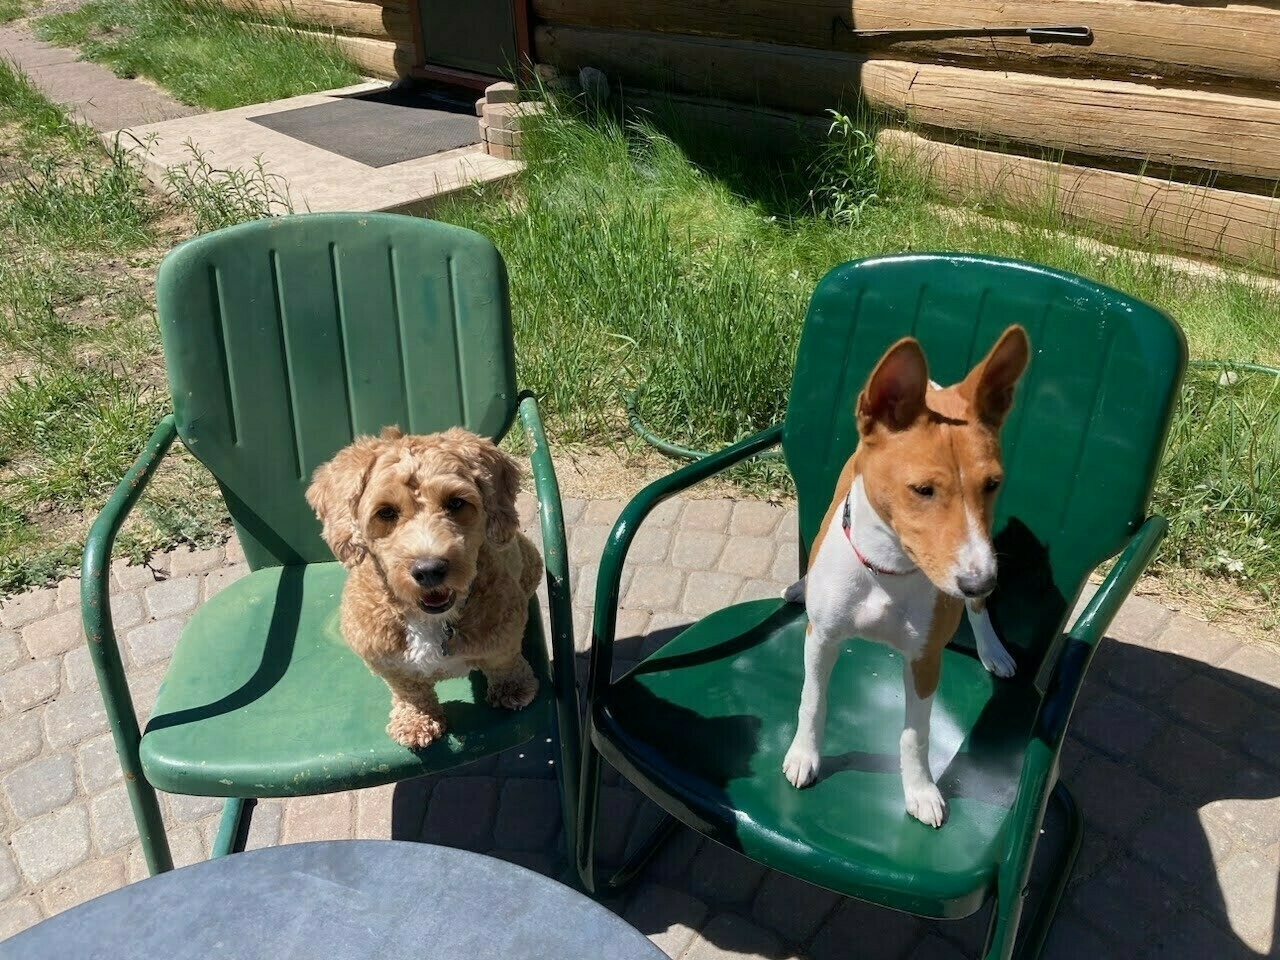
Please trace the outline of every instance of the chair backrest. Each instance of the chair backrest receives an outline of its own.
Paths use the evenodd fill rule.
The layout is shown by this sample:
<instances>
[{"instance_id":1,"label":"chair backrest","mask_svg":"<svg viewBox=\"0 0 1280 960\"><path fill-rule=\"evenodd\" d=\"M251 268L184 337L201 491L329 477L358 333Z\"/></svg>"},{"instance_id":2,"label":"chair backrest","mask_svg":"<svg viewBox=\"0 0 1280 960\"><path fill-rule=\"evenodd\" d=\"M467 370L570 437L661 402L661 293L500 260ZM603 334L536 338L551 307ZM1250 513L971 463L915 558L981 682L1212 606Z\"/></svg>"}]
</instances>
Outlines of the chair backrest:
<instances>
[{"instance_id":1,"label":"chair backrest","mask_svg":"<svg viewBox=\"0 0 1280 960\"><path fill-rule=\"evenodd\" d=\"M1162 312L1131 297L1073 275L1018 261L954 254L886 256L839 265L825 276L812 297L798 350L782 443L798 489L802 552L810 544L827 507L839 472L858 441L853 406L870 370L889 345L908 334L921 340L933 379L945 386L961 379L1009 323L1022 323L1031 338L1032 357L1001 435L1006 481L999 498L994 529L1000 561L1000 588L991 603L994 618L1002 606L1015 643L1024 647L1040 643L1057 629L1090 570L1117 551L1144 518L1185 365L1187 348L1181 330ZM1029 608L1011 614L1010 603L1044 591L1045 601L1028 620Z\"/></svg>"},{"instance_id":2,"label":"chair backrest","mask_svg":"<svg viewBox=\"0 0 1280 960\"><path fill-rule=\"evenodd\" d=\"M394 423L409 432L427 433L458 425L498 440L514 419L517 401L506 273L500 254L486 238L469 230L417 218L384 214L312 214L257 221L194 238L170 252L157 275L158 316L179 437L217 479L252 568L333 559L303 496L314 468L358 436Z\"/></svg>"}]
</instances>

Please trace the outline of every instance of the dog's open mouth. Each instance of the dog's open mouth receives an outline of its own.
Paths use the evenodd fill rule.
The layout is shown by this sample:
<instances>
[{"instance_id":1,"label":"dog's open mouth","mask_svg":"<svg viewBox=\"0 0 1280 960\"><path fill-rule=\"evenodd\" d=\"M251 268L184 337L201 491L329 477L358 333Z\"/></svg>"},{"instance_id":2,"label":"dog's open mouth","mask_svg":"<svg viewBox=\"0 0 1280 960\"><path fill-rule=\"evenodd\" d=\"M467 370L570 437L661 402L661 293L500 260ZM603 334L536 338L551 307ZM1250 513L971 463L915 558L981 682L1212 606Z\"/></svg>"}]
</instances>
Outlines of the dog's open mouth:
<instances>
[{"instance_id":1,"label":"dog's open mouth","mask_svg":"<svg viewBox=\"0 0 1280 960\"><path fill-rule=\"evenodd\" d=\"M418 602L421 609L425 612L431 614L441 614L447 611L453 606L455 599L455 593L452 589L442 587L422 591L420 595Z\"/></svg>"}]
</instances>

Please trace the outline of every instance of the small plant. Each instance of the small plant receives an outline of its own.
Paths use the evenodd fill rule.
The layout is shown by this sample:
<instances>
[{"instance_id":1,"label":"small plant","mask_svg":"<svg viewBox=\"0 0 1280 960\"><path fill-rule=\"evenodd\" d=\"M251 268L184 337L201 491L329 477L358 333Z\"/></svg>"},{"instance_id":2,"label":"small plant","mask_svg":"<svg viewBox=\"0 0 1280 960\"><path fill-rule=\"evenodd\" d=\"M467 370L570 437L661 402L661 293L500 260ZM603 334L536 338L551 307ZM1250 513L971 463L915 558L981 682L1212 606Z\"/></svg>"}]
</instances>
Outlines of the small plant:
<instances>
[{"instance_id":1,"label":"small plant","mask_svg":"<svg viewBox=\"0 0 1280 960\"><path fill-rule=\"evenodd\" d=\"M172 190L175 201L193 218L195 230L201 233L252 220L294 212L286 181L279 175L268 173L261 158L256 158L253 169L216 169L194 143L187 141L186 146L193 158L186 164L169 167L165 173L165 183Z\"/></svg>"},{"instance_id":2,"label":"small plant","mask_svg":"<svg viewBox=\"0 0 1280 960\"><path fill-rule=\"evenodd\" d=\"M874 135L858 125L852 117L835 110L827 110L833 119L828 131L828 140L813 169L813 175L818 184L810 192L811 203L818 214L841 224L858 224L867 206L879 199L880 179Z\"/></svg>"}]
</instances>

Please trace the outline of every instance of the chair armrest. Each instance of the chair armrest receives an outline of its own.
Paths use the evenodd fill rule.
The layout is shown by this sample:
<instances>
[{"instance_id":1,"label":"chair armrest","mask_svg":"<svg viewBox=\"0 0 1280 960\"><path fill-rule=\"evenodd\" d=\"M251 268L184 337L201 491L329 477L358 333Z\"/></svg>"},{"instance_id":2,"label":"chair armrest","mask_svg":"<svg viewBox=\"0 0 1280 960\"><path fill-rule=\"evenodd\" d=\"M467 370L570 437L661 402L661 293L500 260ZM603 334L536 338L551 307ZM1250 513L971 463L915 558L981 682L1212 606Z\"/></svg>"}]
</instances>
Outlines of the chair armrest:
<instances>
[{"instance_id":1,"label":"chair armrest","mask_svg":"<svg viewBox=\"0 0 1280 960\"><path fill-rule=\"evenodd\" d=\"M1084 678L1099 641L1140 578L1152 561L1168 529L1167 521L1158 514L1148 517L1131 538L1115 564L1066 635L1066 641L1047 686L1038 726L1040 735L1056 748L1064 733Z\"/></svg>"},{"instance_id":2,"label":"chair armrest","mask_svg":"<svg viewBox=\"0 0 1280 960\"><path fill-rule=\"evenodd\" d=\"M529 455L539 510L543 557L547 583L552 652L556 662L569 667L566 674L571 685L573 680L574 641L570 578L560 490L536 399L532 394L524 393L520 401L519 414L530 449Z\"/></svg>"},{"instance_id":3,"label":"chair armrest","mask_svg":"<svg viewBox=\"0 0 1280 960\"><path fill-rule=\"evenodd\" d=\"M594 609L588 688L588 703L592 703L609 684L621 576L627 554L639 526L652 510L672 496L778 444L781 438L782 424L776 424L761 432L694 462L646 486L629 502L616 522L604 547L599 566Z\"/></svg>"},{"instance_id":4,"label":"chair armrest","mask_svg":"<svg viewBox=\"0 0 1280 960\"><path fill-rule=\"evenodd\" d=\"M124 674L112 622L109 593L110 560L113 543L123 523L157 469L176 436L173 414L168 414L160 421L143 450L116 488L91 527L83 554L81 570L81 616L93 663L119 754L122 758L126 756L123 738L138 739L138 724ZM126 770L126 775L138 773Z\"/></svg>"}]
</instances>

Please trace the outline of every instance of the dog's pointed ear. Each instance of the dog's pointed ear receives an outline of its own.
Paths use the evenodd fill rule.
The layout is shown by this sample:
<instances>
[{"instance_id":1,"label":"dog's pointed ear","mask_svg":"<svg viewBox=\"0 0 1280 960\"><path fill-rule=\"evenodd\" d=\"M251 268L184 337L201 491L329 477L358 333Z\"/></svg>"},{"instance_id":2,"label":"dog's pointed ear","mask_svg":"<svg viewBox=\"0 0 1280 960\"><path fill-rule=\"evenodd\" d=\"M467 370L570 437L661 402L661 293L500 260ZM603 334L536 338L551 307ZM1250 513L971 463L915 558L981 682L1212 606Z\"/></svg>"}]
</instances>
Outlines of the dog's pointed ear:
<instances>
[{"instance_id":1,"label":"dog's pointed ear","mask_svg":"<svg viewBox=\"0 0 1280 960\"><path fill-rule=\"evenodd\" d=\"M971 370L961 385L961 394L967 397L979 420L993 427L1001 426L1012 405L1015 386L1030 360L1030 343L1025 329L1019 325L1011 325L1004 331L984 358Z\"/></svg>"},{"instance_id":2,"label":"dog's pointed ear","mask_svg":"<svg viewBox=\"0 0 1280 960\"><path fill-rule=\"evenodd\" d=\"M491 543L498 545L509 543L519 530L519 519L516 504L520 480L520 468L515 460L486 438L476 438L472 454L475 471L475 480L480 490L487 519L486 536Z\"/></svg>"},{"instance_id":3,"label":"dog's pointed ear","mask_svg":"<svg viewBox=\"0 0 1280 960\"><path fill-rule=\"evenodd\" d=\"M918 340L909 337L900 340L889 348L873 370L857 401L856 414L860 435L867 436L878 424L892 431L900 431L912 425L926 410L925 396L929 383L927 364Z\"/></svg>"},{"instance_id":4,"label":"dog's pointed ear","mask_svg":"<svg viewBox=\"0 0 1280 960\"><path fill-rule=\"evenodd\" d=\"M383 442L380 438L362 437L340 451L329 461L316 468L305 497L322 523L322 536L338 560L350 569L366 556L366 545L358 520L359 504Z\"/></svg>"}]
</instances>

